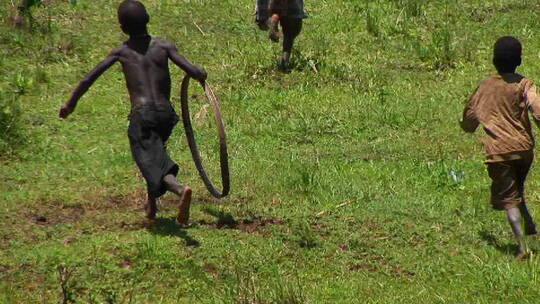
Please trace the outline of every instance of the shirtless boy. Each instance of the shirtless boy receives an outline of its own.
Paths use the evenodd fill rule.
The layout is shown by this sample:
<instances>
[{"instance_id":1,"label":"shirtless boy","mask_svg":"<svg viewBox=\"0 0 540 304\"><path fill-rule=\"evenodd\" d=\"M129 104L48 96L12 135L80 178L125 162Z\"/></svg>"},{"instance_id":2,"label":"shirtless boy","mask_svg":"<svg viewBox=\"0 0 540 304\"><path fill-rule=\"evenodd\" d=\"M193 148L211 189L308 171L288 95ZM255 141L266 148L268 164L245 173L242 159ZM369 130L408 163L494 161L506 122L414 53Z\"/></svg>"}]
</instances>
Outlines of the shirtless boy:
<instances>
[{"instance_id":1,"label":"shirtless boy","mask_svg":"<svg viewBox=\"0 0 540 304\"><path fill-rule=\"evenodd\" d=\"M540 99L533 81L515 72L517 67L521 64L522 45L515 37L504 36L498 39L494 46L493 63L498 71L498 75L490 77L480 83L477 89L470 98L464 111L461 126L464 131L472 133L476 130L479 124L483 125L486 135L483 141L487 156L486 164L489 175L492 180L491 191L491 204L493 209L506 211L507 217L518 245L517 258L526 258L529 254L524 242L521 221L522 216L524 221L525 234L530 235L537 234L536 226L526 206L524 194L525 179L533 161L533 153L534 141L528 114L529 109L536 123L540 123Z\"/></svg>"},{"instance_id":2,"label":"shirtless boy","mask_svg":"<svg viewBox=\"0 0 540 304\"><path fill-rule=\"evenodd\" d=\"M306 16L304 9L304 5L303 0L257 0L257 14L256 21L261 29L265 30L269 29L269 37L272 41L277 42L279 41L279 30L278 25L281 25L283 33L283 52L280 64L280 69L286 69L288 65L294 42L295 39L299 34L301 32L303 20Z\"/></svg>"},{"instance_id":3,"label":"shirtless boy","mask_svg":"<svg viewBox=\"0 0 540 304\"><path fill-rule=\"evenodd\" d=\"M192 190L189 186L179 184L176 178L179 168L170 158L167 153L165 144L175 125L179 120L170 102L171 81L168 65L169 59L183 70L190 76L202 82L206 80L207 74L203 69L192 64L177 52L176 46L167 41L150 36L147 31L147 25L149 17L144 6L141 2L133 0L124 0L118 8L118 18L123 32L129 35L129 39L119 47L115 49L86 76L79 84L66 104L61 107L59 115L63 119L73 112L81 96L86 92L96 79L117 61L121 62L130 98L131 106L130 121L128 133L132 155L147 183L148 198L145 206L146 216L150 219L154 219L157 211L156 200L168 190L180 196L179 212L177 218L178 224L187 224L189 217L189 211Z\"/></svg>"}]
</instances>

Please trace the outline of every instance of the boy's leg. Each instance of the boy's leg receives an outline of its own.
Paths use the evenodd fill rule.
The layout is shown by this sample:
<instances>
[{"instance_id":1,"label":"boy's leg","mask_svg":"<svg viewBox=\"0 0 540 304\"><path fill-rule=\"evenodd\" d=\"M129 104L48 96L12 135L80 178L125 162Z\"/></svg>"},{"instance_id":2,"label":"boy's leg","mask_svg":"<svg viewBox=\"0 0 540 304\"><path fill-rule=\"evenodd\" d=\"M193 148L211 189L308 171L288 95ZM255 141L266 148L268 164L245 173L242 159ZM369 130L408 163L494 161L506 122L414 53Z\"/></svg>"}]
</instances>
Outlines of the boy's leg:
<instances>
[{"instance_id":1,"label":"boy's leg","mask_svg":"<svg viewBox=\"0 0 540 304\"><path fill-rule=\"evenodd\" d=\"M179 184L170 186L165 182L171 179L164 180L163 175L169 173L173 180L178 171L178 166L171 160L166 151L165 143L168 138L177 119L170 113L149 108L144 108L133 112L130 116L130 124L128 130L128 134L132 155L146 182L148 195L147 203L144 209L148 218L153 219L156 217L157 209L156 203L158 198L168 190L175 192L181 193L182 189ZM159 123L158 127L148 124L149 121Z\"/></svg>"},{"instance_id":2,"label":"boy's leg","mask_svg":"<svg viewBox=\"0 0 540 304\"><path fill-rule=\"evenodd\" d=\"M489 163L487 167L489 175L492 180L491 191L491 203L493 208L497 210L506 210L507 217L517 243L518 249L516 256L518 258L523 258L527 257L528 253L523 237L523 234L521 224L521 213L519 207L521 201L522 203L519 191L517 173L517 161L510 161L506 162Z\"/></svg>"},{"instance_id":3,"label":"boy's leg","mask_svg":"<svg viewBox=\"0 0 540 304\"><path fill-rule=\"evenodd\" d=\"M517 177L517 183L519 194L521 198L522 202L519 206L519 209L524 221L525 231L525 235L532 235L537 234L536 226L532 217L527 207L525 199L525 191L524 189L525 185L525 181L529 171L532 164L532 156L525 158L521 161L522 165L518 167L518 169L516 173Z\"/></svg>"},{"instance_id":4,"label":"boy's leg","mask_svg":"<svg viewBox=\"0 0 540 304\"><path fill-rule=\"evenodd\" d=\"M269 17L269 13L268 8L269 10L269 5L268 0L257 0L256 9L256 22L260 30L265 30L265 31L269 29L268 26L267 22Z\"/></svg>"},{"instance_id":5,"label":"boy's leg","mask_svg":"<svg viewBox=\"0 0 540 304\"><path fill-rule=\"evenodd\" d=\"M279 20L280 18L278 14L274 14L268 19L269 35L269 39L274 42L278 42L279 40L279 30L278 26Z\"/></svg>"},{"instance_id":6,"label":"boy's leg","mask_svg":"<svg viewBox=\"0 0 540 304\"><path fill-rule=\"evenodd\" d=\"M146 215L147 218L152 220L155 219L157 211L156 198L155 198L150 195L148 195L147 202L144 208Z\"/></svg>"},{"instance_id":7,"label":"boy's leg","mask_svg":"<svg viewBox=\"0 0 540 304\"><path fill-rule=\"evenodd\" d=\"M278 25L282 17L287 14L288 4L288 0L269 0L269 12L271 17L268 20L268 25L270 29L269 34L269 38L274 42L278 42L280 37L279 36L279 32Z\"/></svg>"},{"instance_id":8,"label":"boy's leg","mask_svg":"<svg viewBox=\"0 0 540 304\"><path fill-rule=\"evenodd\" d=\"M191 200L191 195L192 191L189 186L183 186L177 181L176 177L172 174L168 174L163 178L163 182L164 182L168 190L178 195L180 198L179 212L177 218L177 222L182 225L186 225L189 220L189 212Z\"/></svg>"},{"instance_id":9,"label":"boy's leg","mask_svg":"<svg viewBox=\"0 0 540 304\"><path fill-rule=\"evenodd\" d=\"M525 258L528 254L527 248L523 239L523 234L521 226L521 221L520 210L515 207L506 210L507 216L509 222L515 238L518 244L518 251L516 255L517 258Z\"/></svg>"},{"instance_id":10,"label":"boy's leg","mask_svg":"<svg viewBox=\"0 0 540 304\"><path fill-rule=\"evenodd\" d=\"M522 216L524 220L525 228L525 234L528 235L534 235L538 233L536 227L535 223L527 207L525 202L523 202L523 203L519 205L519 209Z\"/></svg>"},{"instance_id":11,"label":"boy's leg","mask_svg":"<svg viewBox=\"0 0 540 304\"><path fill-rule=\"evenodd\" d=\"M298 36L301 31L303 22L301 18L282 18L280 21L282 28L284 37L283 40L283 53L280 64L281 68L285 69L288 65L293 46L295 38Z\"/></svg>"}]
</instances>

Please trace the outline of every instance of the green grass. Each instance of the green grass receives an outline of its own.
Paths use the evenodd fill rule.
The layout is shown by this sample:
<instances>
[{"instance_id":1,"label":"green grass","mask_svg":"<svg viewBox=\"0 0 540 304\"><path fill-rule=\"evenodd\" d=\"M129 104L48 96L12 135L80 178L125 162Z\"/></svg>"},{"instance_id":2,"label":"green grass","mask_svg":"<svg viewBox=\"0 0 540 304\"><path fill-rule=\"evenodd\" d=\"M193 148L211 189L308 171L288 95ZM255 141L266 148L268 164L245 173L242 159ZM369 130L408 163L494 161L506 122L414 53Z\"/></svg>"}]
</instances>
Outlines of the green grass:
<instances>
[{"instance_id":1,"label":"green grass","mask_svg":"<svg viewBox=\"0 0 540 304\"><path fill-rule=\"evenodd\" d=\"M172 221L176 213L175 196L167 195L161 200L159 218L155 224L146 223L140 206L145 198L145 186L132 160L126 133L129 108L128 96L119 64L102 76L84 96L74 114L64 122L56 114L80 79L125 38L116 22L116 4L109 1L50 1L30 9L35 22L18 30L1 23L0 27L0 111L10 106L21 111L0 116L0 124L8 122L16 130L0 140L0 303L297 303L537 303L540 270L536 256L526 262L514 262L512 235L502 213L491 211L487 203L489 182L483 163L482 147L476 137L463 134L457 124L465 100L478 82L495 71L490 64L491 47L498 36L514 35L524 43L524 58L520 73L538 80L539 4L533 1L514 0L466 1L306 1L309 16L298 39L291 73L279 73L275 67L279 51L253 23L253 0L201 1L145 1L151 16L150 33L174 41L183 55L206 69L220 99L228 133L232 187L231 196L220 201L210 197L197 175L180 124L171 139L168 149L181 166L180 179L194 187L191 227L181 230ZM195 124L201 150L214 180L219 174L217 138L210 114ZM528 179L528 197L533 214L539 219L540 182L535 168ZM183 72L172 67L174 104L178 105L178 91ZM204 104L198 97L190 107L195 114ZM530 240L530 247L540 251L540 241ZM12 10L0 10L4 20ZM203 92L193 87L193 93L200 97Z\"/></svg>"}]
</instances>

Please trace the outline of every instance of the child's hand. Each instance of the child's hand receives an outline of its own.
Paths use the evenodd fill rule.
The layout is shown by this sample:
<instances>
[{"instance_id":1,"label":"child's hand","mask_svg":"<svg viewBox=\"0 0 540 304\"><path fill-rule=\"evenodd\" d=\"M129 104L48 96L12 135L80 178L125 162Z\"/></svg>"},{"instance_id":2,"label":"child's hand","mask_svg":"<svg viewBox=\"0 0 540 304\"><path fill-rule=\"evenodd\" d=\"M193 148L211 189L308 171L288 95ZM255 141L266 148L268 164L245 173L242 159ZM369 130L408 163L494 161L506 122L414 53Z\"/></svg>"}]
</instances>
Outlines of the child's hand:
<instances>
[{"instance_id":1,"label":"child's hand","mask_svg":"<svg viewBox=\"0 0 540 304\"><path fill-rule=\"evenodd\" d=\"M66 104L62 106L59 112L59 117L64 119L68 117L73 111L74 110L73 107L72 107L67 104Z\"/></svg>"},{"instance_id":2,"label":"child's hand","mask_svg":"<svg viewBox=\"0 0 540 304\"><path fill-rule=\"evenodd\" d=\"M202 84L204 84L207 78L207 73L203 68L199 68L199 72L196 76L195 78Z\"/></svg>"}]
</instances>

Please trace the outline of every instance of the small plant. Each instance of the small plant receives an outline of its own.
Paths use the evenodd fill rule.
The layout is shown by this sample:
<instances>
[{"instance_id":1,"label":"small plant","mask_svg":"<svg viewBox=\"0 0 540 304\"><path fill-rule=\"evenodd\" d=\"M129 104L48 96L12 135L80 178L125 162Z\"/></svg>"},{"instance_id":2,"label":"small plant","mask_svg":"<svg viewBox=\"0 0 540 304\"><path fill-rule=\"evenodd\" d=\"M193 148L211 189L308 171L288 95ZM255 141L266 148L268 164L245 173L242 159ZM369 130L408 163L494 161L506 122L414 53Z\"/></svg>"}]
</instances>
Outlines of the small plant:
<instances>
[{"instance_id":1,"label":"small plant","mask_svg":"<svg viewBox=\"0 0 540 304\"><path fill-rule=\"evenodd\" d=\"M400 0L399 3L400 6L403 10L407 16L414 17L418 17L424 15L423 6L425 1L421 0Z\"/></svg>"},{"instance_id":2,"label":"small plant","mask_svg":"<svg viewBox=\"0 0 540 304\"><path fill-rule=\"evenodd\" d=\"M270 282L267 281L268 277L264 279L255 275L252 271L241 270L237 269L234 278L225 287L219 295L219 299L213 299L212 303L243 304L303 304L307 302L301 283L297 276L291 278L280 273L276 270L270 280Z\"/></svg>"},{"instance_id":3,"label":"small plant","mask_svg":"<svg viewBox=\"0 0 540 304\"><path fill-rule=\"evenodd\" d=\"M310 223L306 221L303 221L299 223L294 227L295 233L294 237L295 241L300 247L309 249L317 247L318 244L317 237L310 225Z\"/></svg>"},{"instance_id":4,"label":"small plant","mask_svg":"<svg viewBox=\"0 0 540 304\"><path fill-rule=\"evenodd\" d=\"M429 64L431 69L438 70L447 70L455 67L456 57L456 52L454 44L454 38L452 32L446 27L445 27L431 34L431 40L427 43L425 43L420 40L416 39L411 42L412 47L415 51L419 59Z\"/></svg>"},{"instance_id":5,"label":"small plant","mask_svg":"<svg viewBox=\"0 0 540 304\"><path fill-rule=\"evenodd\" d=\"M62 304L75 303L75 293L73 288L72 276L75 272L75 268L62 265L57 266L57 272L58 280L60 285L62 300Z\"/></svg>"},{"instance_id":6,"label":"small plant","mask_svg":"<svg viewBox=\"0 0 540 304\"><path fill-rule=\"evenodd\" d=\"M366 28L368 32L369 33L373 36L375 37L379 37L381 33L380 31L379 24L378 25L379 21L378 15L374 14L374 13L371 9L369 4L368 2L365 12L366 24Z\"/></svg>"},{"instance_id":7,"label":"small plant","mask_svg":"<svg viewBox=\"0 0 540 304\"><path fill-rule=\"evenodd\" d=\"M11 93L0 93L0 128L3 132L0 132L0 154L3 154L7 152L12 152L15 147L22 142L22 137L20 133L20 121L21 111L17 96Z\"/></svg>"},{"instance_id":8,"label":"small plant","mask_svg":"<svg viewBox=\"0 0 540 304\"><path fill-rule=\"evenodd\" d=\"M443 70L455 67L455 53L453 43L453 38L452 34L449 29L446 27L440 31L432 33L432 45L431 47L434 55L433 62L433 67L438 70Z\"/></svg>"}]
</instances>

